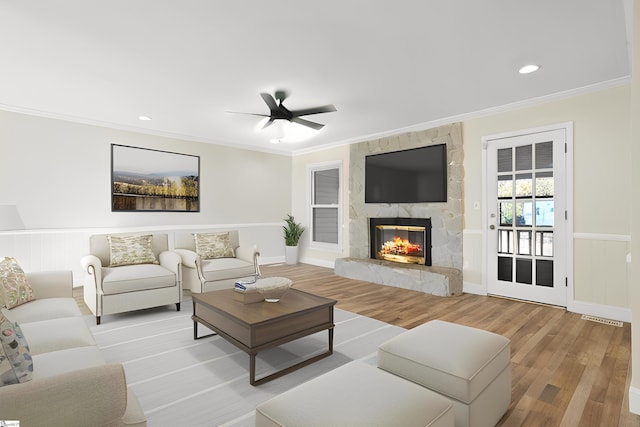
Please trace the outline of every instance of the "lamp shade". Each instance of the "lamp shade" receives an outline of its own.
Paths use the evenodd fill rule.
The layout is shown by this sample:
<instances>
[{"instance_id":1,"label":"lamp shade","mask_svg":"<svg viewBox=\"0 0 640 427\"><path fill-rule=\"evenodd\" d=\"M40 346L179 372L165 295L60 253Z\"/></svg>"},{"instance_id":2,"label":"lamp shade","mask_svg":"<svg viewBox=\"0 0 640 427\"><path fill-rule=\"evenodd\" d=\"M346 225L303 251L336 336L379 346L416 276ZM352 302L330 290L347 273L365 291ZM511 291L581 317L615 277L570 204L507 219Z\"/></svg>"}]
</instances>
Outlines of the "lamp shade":
<instances>
[{"instance_id":1,"label":"lamp shade","mask_svg":"<svg viewBox=\"0 0 640 427\"><path fill-rule=\"evenodd\" d=\"M0 204L0 231L15 230L24 229L25 227L23 222L18 212L16 205L4 204Z\"/></svg>"}]
</instances>

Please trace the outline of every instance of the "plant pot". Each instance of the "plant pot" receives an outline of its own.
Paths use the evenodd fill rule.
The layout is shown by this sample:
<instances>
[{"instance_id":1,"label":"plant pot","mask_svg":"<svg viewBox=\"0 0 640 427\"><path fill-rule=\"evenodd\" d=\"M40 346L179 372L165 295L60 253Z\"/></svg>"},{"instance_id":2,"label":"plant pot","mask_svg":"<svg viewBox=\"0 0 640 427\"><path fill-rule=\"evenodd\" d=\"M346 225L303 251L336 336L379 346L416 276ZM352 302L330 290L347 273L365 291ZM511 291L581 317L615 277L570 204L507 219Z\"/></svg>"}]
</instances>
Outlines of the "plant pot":
<instances>
[{"instance_id":1,"label":"plant pot","mask_svg":"<svg viewBox=\"0 0 640 427\"><path fill-rule=\"evenodd\" d=\"M298 262L298 246L285 246L285 260L286 264L297 264Z\"/></svg>"}]
</instances>

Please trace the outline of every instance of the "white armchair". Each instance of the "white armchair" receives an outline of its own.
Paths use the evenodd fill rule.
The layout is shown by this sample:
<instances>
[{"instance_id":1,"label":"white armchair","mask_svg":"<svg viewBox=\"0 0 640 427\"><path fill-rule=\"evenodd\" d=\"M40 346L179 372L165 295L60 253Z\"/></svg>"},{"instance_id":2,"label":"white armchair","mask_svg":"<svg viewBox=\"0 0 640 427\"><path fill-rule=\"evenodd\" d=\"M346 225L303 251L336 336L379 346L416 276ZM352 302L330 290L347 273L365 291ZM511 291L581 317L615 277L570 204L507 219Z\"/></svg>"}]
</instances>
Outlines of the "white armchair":
<instances>
[{"instance_id":1,"label":"white armchair","mask_svg":"<svg viewBox=\"0 0 640 427\"><path fill-rule=\"evenodd\" d=\"M260 275L258 260L259 254L257 246L240 246L239 239L239 234L238 230L220 231L216 230L204 232L179 232L175 234L175 250L180 256L182 260L183 284L184 288L194 293L200 293L233 287L236 280L251 277L256 277ZM196 246L195 234L206 235L219 235L228 234L228 246L233 250L220 257L208 257L199 255Z\"/></svg>"},{"instance_id":2,"label":"white armchair","mask_svg":"<svg viewBox=\"0 0 640 427\"><path fill-rule=\"evenodd\" d=\"M90 254L81 258L81 265L88 275L84 283L84 300L96 318L96 323L100 324L102 315L119 313L176 303L176 308L179 312L182 295L181 270L181 260L178 254L168 250L168 234L151 234L137 233L133 234L94 235L90 237Z\"/></svg>"}]
</instances>

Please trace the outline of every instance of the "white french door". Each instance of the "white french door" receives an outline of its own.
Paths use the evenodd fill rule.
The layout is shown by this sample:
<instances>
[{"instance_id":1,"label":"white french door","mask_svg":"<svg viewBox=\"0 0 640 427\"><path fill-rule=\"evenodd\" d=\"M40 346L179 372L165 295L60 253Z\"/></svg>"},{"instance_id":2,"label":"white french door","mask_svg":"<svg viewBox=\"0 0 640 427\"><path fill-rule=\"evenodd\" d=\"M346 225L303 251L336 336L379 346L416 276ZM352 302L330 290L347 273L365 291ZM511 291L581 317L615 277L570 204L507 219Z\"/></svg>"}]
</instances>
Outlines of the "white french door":
<instances>
[{"instance_id":1,"label":"white french door","mask_svg":"<svg viewBox=\"0 0 640 427\"><path fill-rule=\"evenodd\" d=\"M554 129L520 135L485 139L485 213L484 236L486 251L485 263L487 286L487 292L491 294L566 307L567 303L567 202L566 129Z\"/></svg>"}]
</instances>

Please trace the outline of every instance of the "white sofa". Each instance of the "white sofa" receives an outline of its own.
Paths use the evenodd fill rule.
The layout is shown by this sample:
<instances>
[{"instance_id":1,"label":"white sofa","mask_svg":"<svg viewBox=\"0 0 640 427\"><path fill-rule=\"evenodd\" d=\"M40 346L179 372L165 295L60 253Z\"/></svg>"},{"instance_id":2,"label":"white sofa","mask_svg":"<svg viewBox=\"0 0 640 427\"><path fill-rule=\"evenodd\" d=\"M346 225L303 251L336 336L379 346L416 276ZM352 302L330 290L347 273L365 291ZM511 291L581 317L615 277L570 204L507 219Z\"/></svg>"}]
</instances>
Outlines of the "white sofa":
<instances>
[{"instance_id":1,"label":"white sofa","mask_svg":"<svg viewBox=\"0 0 640 427\"><path fill-rule=\"evenodd\" d=\"M7 420L19 420L22 427L37 426L146 426L146 418L135 395L128 390L123 366L119 364L106 364L87 325L72 295L72 273L68 271L27 273L27 278L34 291L35 299L11 309L3 309L3 313L8 320L18 323L27 342L33 362L33 372L31 381L0 387L0 418Z\"/></svg>"},{"instance_id":2,"label":"white sofa","mask_svg":"<svg viewBox=\"0 0 640 427\"><path fill-rule=\"evenodd\" d=\"M240 246L239 232L235 230L209 230L201 233L210 233L215 234L228 233L230 245L233 249L235 257L227 257L211 259L205 259L197 255L194 236L194 232L175 232L174 250L182 259L183 288L195 293L199 293L229 288L233 288L236 280L260 275L258 260L259 254L257 246Z\"/></svg>"}]
</instances>

